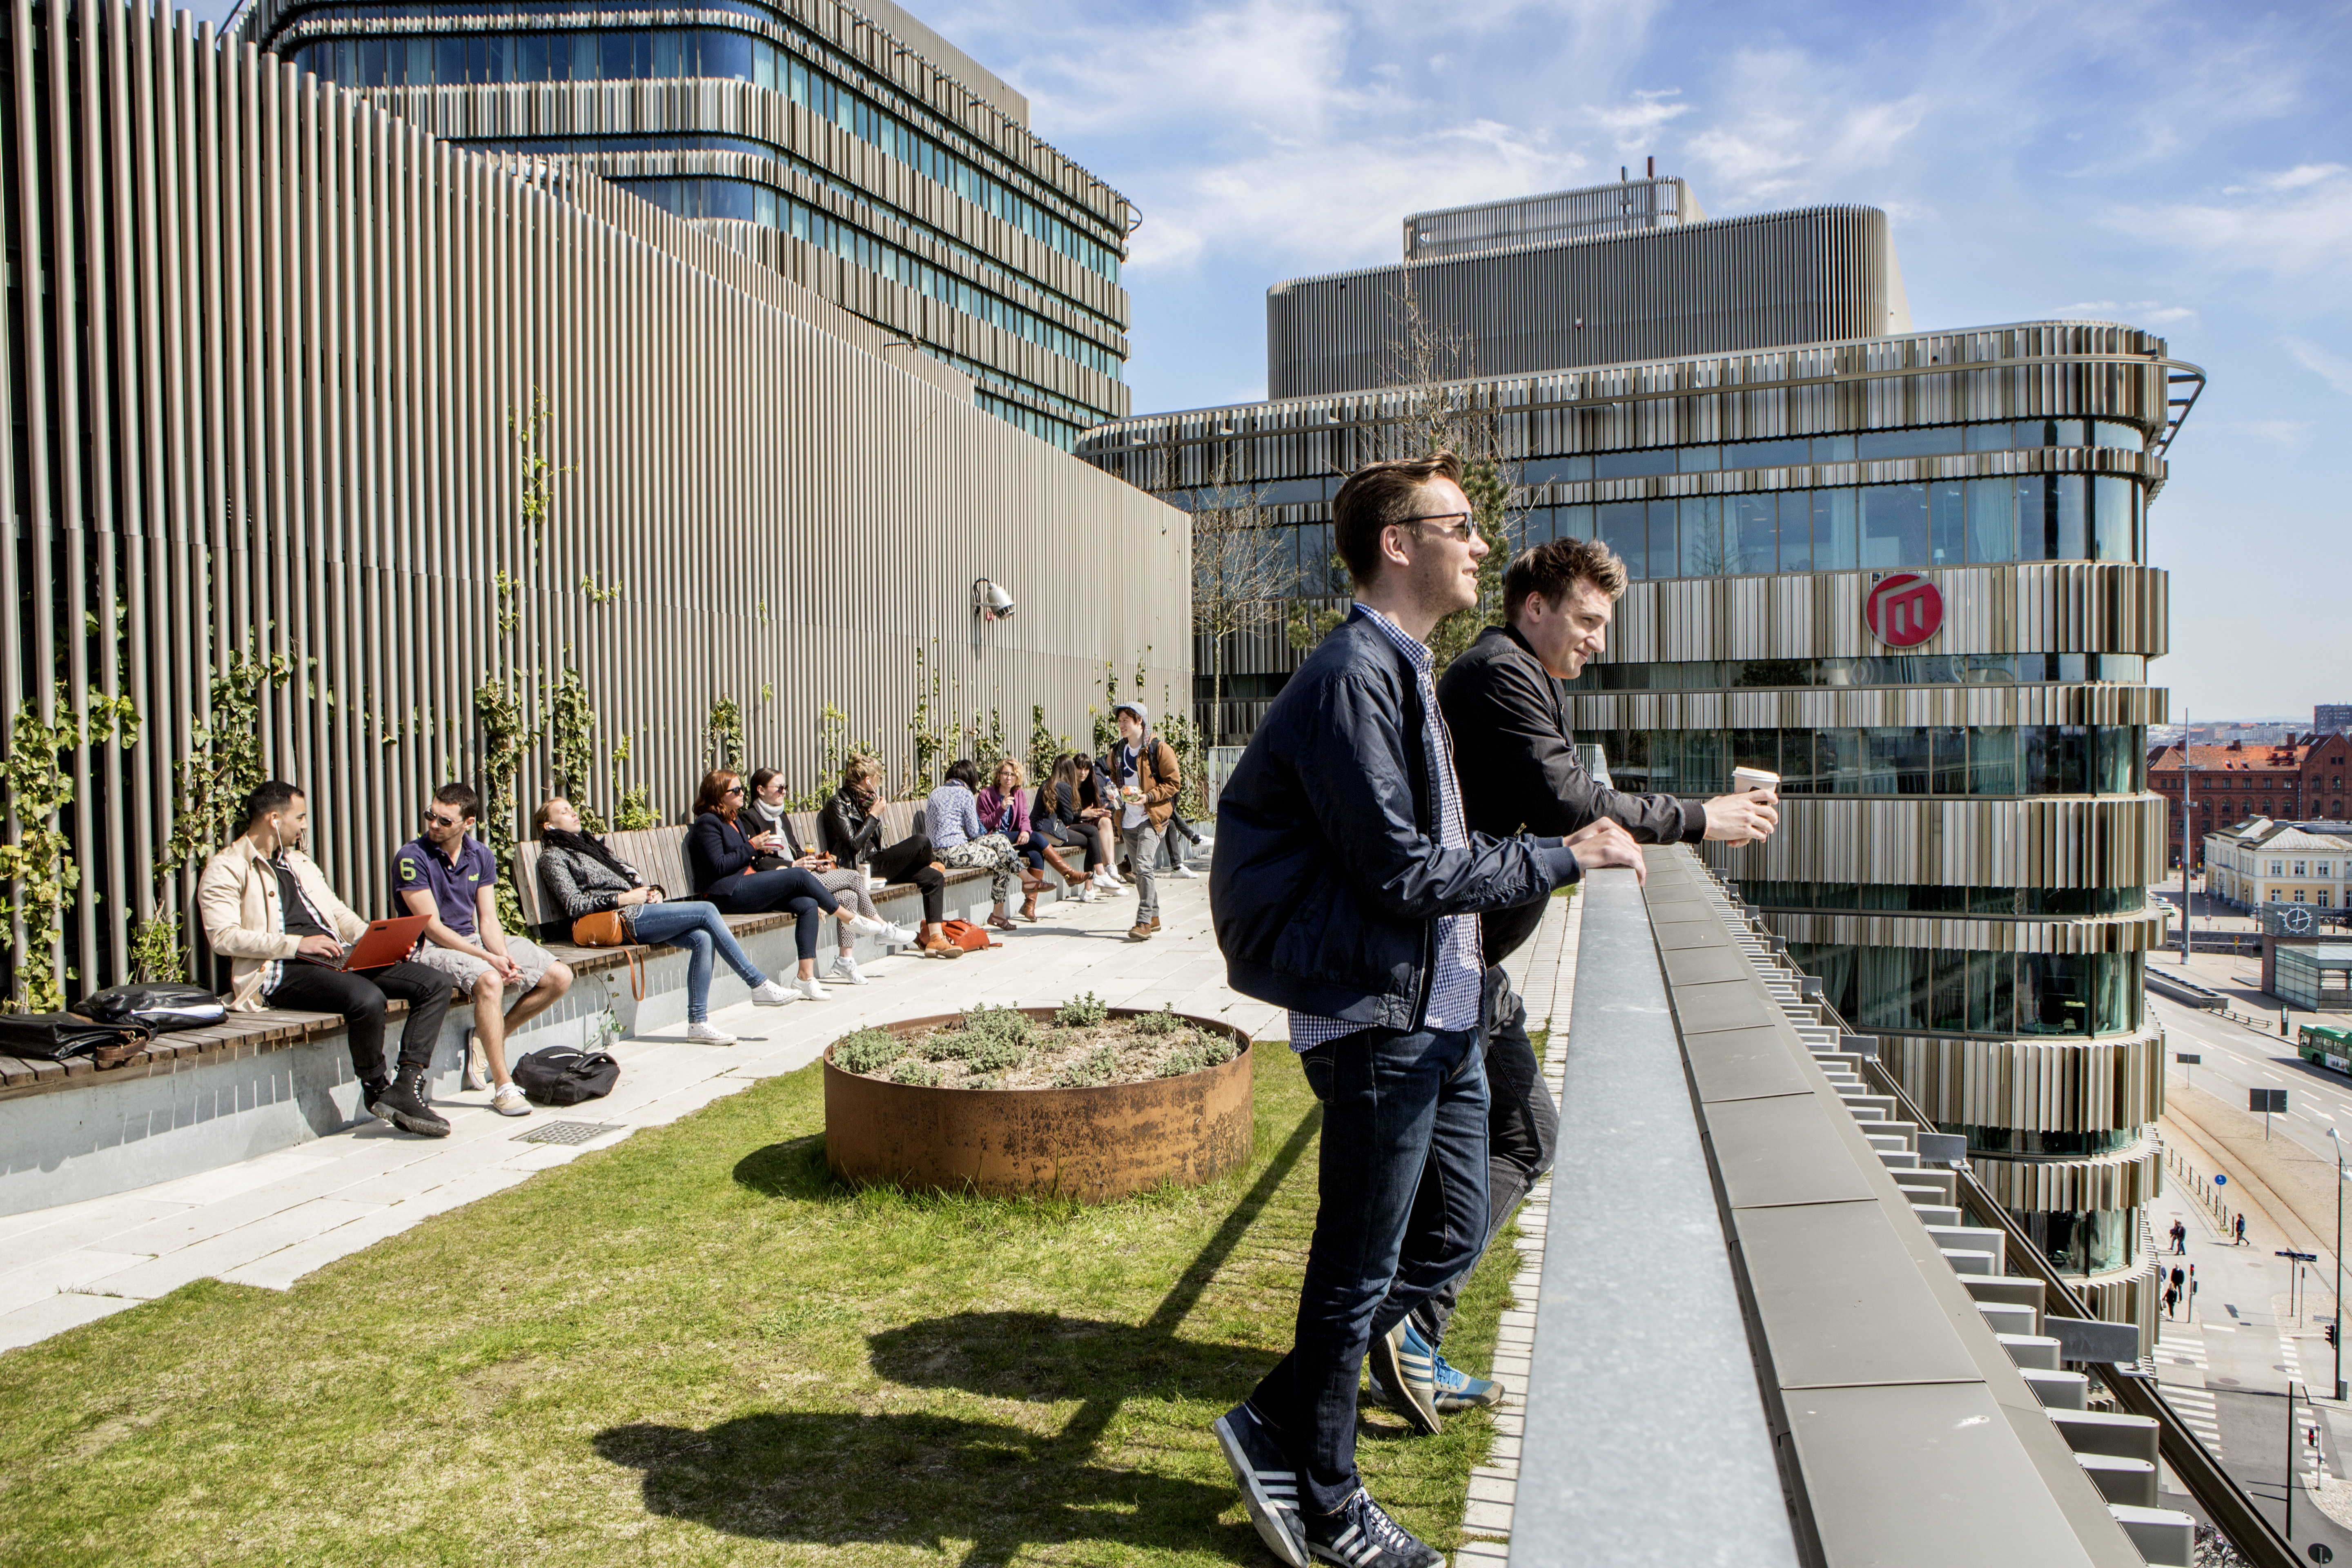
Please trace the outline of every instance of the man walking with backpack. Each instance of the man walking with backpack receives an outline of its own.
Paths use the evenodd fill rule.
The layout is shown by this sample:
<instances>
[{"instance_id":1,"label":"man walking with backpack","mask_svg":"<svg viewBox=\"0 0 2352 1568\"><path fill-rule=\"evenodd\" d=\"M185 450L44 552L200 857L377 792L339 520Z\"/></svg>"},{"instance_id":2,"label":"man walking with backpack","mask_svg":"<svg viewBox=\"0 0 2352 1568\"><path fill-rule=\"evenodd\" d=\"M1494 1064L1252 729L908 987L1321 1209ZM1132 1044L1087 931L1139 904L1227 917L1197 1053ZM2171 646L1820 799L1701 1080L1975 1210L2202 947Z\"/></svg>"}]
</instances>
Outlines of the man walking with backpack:
<instances>
[{"instance_id":1,"label":"man walking with backpack","mask_svg":"<svg viewBox=\"0 0 2352 1568\"><path fill-rule=\"evenodd\" d=\"M1114 710L1121 739L1108 753L1108 767L1119 793L1118 833L1130 862L1139 898L1136 921L1129 935L1130 941L1147 941L1160 929L1157 867L1162 837L1167 831L1182 780L1181 767L1171 747L1149 731L1149 710L1142 702L1131 700L1120 703Z\"/></svg>"},{"instance_id":2,"label":"man walking with backpack","mask_svg":"<svg viewBox=\"0 0 2352 1568\"><path fill-rule=\"evenodd\" d=\"M1476 1258L1487 1224L1486 1086L1478 1047L1482 979L1476 915L1541 900L1577 873L1577 858L1556 839L1484 837L1465 828L1451 742L1437 706L1426 639L1443 617L1475 605L1484 542L1475 530L1455 457L1444 452L1425 459L1374 464L1351 477L1334 501L1335 535L1358 594L1352 615L1316 647L1269 709L1222 795L1210 887L1215 929L1234 989L1290 1010L1289 1040L1324 1110L1318 1146L1318 1206L1290 1350L1248 1397L1213 1425L1261 1539L1290 1568L1318 1561L1365 1568L1432 1568L1444 1559L1396 1523L1361 1487L1354 1461L1358 1389L1368 1348L1380 1352L1397 1322ZM1407 1221L1419 1192L1445 1216L1406 1247Z\"/></svg>"}]
</instances>

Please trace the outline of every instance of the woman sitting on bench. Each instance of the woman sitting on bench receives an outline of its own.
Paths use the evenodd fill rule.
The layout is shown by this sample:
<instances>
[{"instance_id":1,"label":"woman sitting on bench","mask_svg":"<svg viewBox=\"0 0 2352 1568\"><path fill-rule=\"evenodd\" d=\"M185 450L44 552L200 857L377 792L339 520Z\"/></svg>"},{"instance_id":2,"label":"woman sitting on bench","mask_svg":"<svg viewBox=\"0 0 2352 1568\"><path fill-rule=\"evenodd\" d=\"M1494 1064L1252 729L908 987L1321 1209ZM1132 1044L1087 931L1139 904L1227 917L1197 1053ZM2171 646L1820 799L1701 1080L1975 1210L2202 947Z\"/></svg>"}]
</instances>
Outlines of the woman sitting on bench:
<instances>
[{"instance_id":1,"label":"woman sitting on bench","mask_svg":"<svg viewBox=\"0 0 2352 1568\"><path fill-rule=\"evenodd\" d=\"M753 771L749 781L750 795L740 819L754 847L761 850L763 862L772 857L809 872L838 900L849 903L858 915L879 921L862 868L840 865L832 854L805 851L791 821L781 773L771 767ZM835 965L823 978L855 984L867 984L855 963L852 926L845 920L838 930L839 948ZM915 942L917 932L884 921L883 942L888 946L905 946Z\"/></svg>"},{"instance_id":2,"label":"woman sitting on bench","mask_svg":"<svg viewBox=\"0 0 2352 1568\"><path fill-rule=\"evenodd\" d=\"M687 837L687 853L696 897L707 900L726 913L753 914L782 910L795 915L798 971L793 988L805 999L823 1000L829 995L815 977L815 959L824 915L834 914L862 934L880 937L889 929L881 921L845 910L812 873L795 867L759 871L755 864L763 853L738 820L748 793L741 776L726 769L708 773L698 793L695 819Z\"/></svg>"},{"instance_id":3,"label":"woman sitting on bench","mask_svg":"<svg viewBox=\"0 0 2352 1568\"><path fill-rule=\"evenodd\" d=\"M736 1039L708 1021L709 994L715 952L751 990L754 1004L778 1006L791 1000L794 993L765 976L745 955L716 906L699 901L666 901L663 889L646 885L635 868L618 858L601 840L582 831L579 812L567 799L557 797L543 802L533 815L533 830L543 846L536 871L551 904L568 921L604 911L618 911L635 941L649 944L678 946L688 952L688 1038L702 1043L730 1046Z\"/></svg>"}]
</instances>

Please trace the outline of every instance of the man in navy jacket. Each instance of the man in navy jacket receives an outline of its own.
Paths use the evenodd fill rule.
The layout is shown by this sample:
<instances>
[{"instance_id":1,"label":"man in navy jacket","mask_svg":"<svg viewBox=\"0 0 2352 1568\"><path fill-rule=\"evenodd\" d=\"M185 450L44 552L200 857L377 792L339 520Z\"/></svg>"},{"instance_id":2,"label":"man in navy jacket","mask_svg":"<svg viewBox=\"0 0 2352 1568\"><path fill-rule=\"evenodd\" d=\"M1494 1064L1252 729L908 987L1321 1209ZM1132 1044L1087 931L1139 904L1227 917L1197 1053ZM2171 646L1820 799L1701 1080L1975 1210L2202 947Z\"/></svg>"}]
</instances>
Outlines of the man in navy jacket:
<instances>
[{"instance_id":1,"label":"man in navy jacket","mask_svg":"<svg viewBox=\"0 0 2352 1568\"><path fill-rule=\"evenodd\" d=\"M1353 614L1319 644L1271 706L1222 795L1210 900L1234 987L1290 1010L1290 1040L1325 1110L1318 1153L1319 1206L1290 1352L1215 1428L1262 1539L1291 1568L1319 1559L1366 1568L1427 1568L1443 1559L1395 1523L1360 1487L1354 1463L1357 1393L1365 1354L1394 1356L1394 1332L1415 1305L1475 1259L1486 1227L1486 1089L1479 1044L1482 973L1476 915L1540 900L1579 874L1578 857L1554 840L1469 834L1424 640L1444 616L1473 606L1484 554L1454 456L1443 452L1424 460L1376 464L1352 476L1333 502L1337 546L1358 588ZM1417 1190L1444 1216L1403 1246ZM1588 864L1638 864L1631 841L1611 841Z\"/></svg>"}]
</instances>

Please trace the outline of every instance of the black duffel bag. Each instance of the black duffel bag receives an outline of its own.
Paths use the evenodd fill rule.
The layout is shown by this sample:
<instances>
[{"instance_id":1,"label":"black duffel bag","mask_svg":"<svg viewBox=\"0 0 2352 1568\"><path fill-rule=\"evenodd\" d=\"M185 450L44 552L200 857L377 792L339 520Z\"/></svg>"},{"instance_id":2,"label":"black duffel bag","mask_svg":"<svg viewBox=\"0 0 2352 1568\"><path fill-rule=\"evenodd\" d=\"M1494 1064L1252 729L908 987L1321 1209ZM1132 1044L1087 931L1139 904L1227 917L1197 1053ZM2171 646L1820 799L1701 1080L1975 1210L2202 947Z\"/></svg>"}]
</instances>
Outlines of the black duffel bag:
<instances>
[{"instance_id":1,"label":"black duffel bag","mask_svg":"<svg viewBox=\"0 0 2352 1568\"><path fill-rule=\"evenodd\" d=\"M100 1068L118 1066L144 1048L156 1031L142 1023L101 1023L70 1013L0 1015L0 1052L35 1060L63 1062L89 1054Z\"/></svg>"},{"instance_id":2,"label":"black duffel bag","mask_svg":"<svg viewBox=\"0 0 2352 1568\"><path fill-rule=\"evenodd\" d=\"M161 1032L214 1026L225 1021L226 1009L220 998L199 986L179 983L149 983L115 986L89 995L75 1009L80 1015L101 1024L139 1023Z\"/></svg>"},{"instance_id":3,"label":"black duffel bag","mask_svg":"<svg viewBox=\"0 0 2352 1568\"><path fill-rule=\"evenodd\" d=\"M569 1106L609 1094L617 1083L620 1068L617 1060L608 1053L582 1051L566 1047L547 1047L525 1055L512 1065L512 1077L529 1100L547 1106Z\"/></svg>"}]
</instances>

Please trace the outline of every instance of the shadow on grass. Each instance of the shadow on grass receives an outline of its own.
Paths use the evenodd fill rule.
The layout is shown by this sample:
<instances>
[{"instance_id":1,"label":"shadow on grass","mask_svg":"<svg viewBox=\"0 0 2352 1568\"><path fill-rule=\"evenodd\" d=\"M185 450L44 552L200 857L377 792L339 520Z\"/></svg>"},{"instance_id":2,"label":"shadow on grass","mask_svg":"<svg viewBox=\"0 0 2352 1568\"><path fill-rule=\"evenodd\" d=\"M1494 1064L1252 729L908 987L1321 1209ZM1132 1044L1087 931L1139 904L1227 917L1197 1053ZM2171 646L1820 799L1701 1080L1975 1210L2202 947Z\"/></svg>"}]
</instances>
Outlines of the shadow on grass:
<instances>
[{"instance_id":1,"label":"shadow on grass","mask_svg":"<svg viewBox=\"0 0 2352 1568\"><path fill-rule=\"evenodd\" d=\"M824 1137L820 1132L761 1147L742 1157L732 1169L735 1183L768 1197L817 1199L848 1195L848 1189L835 1181L826 1163Z\"/></svg>"},{"instance_id":2,"label":"shadow on grass","mask_svg":"<svg viewBox=\"0 0 2352 1568\"><path fill-rule=\"evenodd\" d=\"M778 1412L740 1417L701 1432L652 1425L624 1426L598 1434L595 1449L610 1463L641 1471L646 1510L749 1538L829 1544L873 1542L940 1552L954 1541L972 1543L960 1561L970 1567L1009 1563L1029 1547L1093 1542L1155 1550L1219 1547L1229 1560L1252 1563L1264 1552L1247 1521L1220 1525L1214 1518L1233 1502L1232 1489L1087 1463L1090 1443L1033 1434L1013 1426L928 1415Z\"/></svg>"},{"instance_id":3,"label":"shadow on grass","mask_svg":"<svg viewBox=\"0 0 2352 1568\"><path fill-rule=\"evenodd\" d=\"M874 1371L901 1387L952 1389L1033 1403L1081 1402L1062 1432L1045 1436L1012 1426L933 1415L771 1412L740 1417L701 1431L645 1424L607 1429L594 1442L607 1462L641 1471L647 1510L756 1539L830 1543L868 1542L939 1551L949 1542L971 1542L966 1568L1009 1563L1026 1547L1092 1542L1155 1551L1211 1552L1234 1563L1261 1563L1265 1552L1249 1523L1219 1521L1235 1499L1232 1489L1097 1463L1097 1444L1127 1399L1143 1393L1238 1403L1276 1358L1264 1348L1186 1342L1176 1331L1314 1142L1322 1122L1319 1105L1307 1111L1140 1325L1034 1312L965 1312L883 1331L869 1337ZM766 1146L742 1157L732 1172L739 1184L771 1196L823 1199L848 1194L827 1171L821 1135Z\"/></svg>"}]
</instances>

